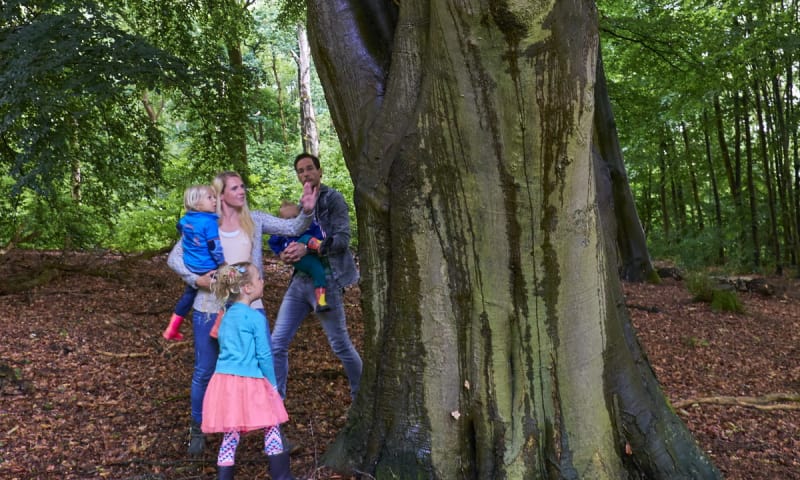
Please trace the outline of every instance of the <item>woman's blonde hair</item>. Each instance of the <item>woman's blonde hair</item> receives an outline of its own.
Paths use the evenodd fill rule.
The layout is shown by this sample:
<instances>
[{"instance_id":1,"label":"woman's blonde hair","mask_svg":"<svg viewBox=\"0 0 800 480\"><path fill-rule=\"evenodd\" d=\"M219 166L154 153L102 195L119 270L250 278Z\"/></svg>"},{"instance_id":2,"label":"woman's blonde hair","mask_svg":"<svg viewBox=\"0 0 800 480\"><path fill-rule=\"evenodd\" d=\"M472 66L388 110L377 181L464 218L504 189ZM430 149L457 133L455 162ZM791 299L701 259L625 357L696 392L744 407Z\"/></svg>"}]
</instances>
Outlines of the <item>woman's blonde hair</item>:
<instances>
[{"instance_id":1,"label":"woman's blonde hair","mask_svg":"<svg viewBox=\"0 0 800 480\"><path fill-rule=\"evenodd\" d=\"M213 180L212 185L217 195L217 211L221 222L222 216L222 195L224 191L227 179L232 178L243 178L238 173L231 171L227 171L217 174ZM249 209L246 198L240 213L240 223L241 227L250 239L253 236L255 228Z\"/></svg>"},{"instance_id":2,"label":"woman's blonde hair","mask_svg":"<svg viewBox=\"0 0 800 480\"><path fill-rule=\"evenodd\" d=\"M219 301L224 302L237 299L241 295L244 286L254 281L253 272L258 276L258 270L249 268L254 265L249 262L242 262L224 266L218 269L215 275L215 280L211 286L211 290Z\"/></svg>"}]
</instances>

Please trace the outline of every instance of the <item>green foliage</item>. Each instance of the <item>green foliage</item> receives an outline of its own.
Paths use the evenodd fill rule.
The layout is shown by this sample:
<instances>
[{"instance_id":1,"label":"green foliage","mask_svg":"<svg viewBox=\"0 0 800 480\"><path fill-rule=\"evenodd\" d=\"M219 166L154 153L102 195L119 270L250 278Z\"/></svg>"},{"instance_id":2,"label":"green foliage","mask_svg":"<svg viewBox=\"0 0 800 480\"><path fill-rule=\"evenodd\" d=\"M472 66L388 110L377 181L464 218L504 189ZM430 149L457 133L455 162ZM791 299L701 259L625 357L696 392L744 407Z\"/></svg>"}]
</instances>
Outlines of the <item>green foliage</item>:
<instances>
[{"instance_id":1,"label":"green foliage","mask_svg":"<svg viewBox=\"0 0 800 480\"><path fill-rule=\"evenodd\" d=\"M6 241L22 238L36 239L20 245L41 248L95 248L106 244L120 205L139 199L160 182L165 142L163 132L145 115L141 105L142 91L158 87L167 90L188 87L193 78L185 62L118 28L114 15L93 2L40 2L15 2L0 11L3 27L0 31L0 108L0 166L3 176L3 193L10 198L7 220L0 228Z\"/></svg>"},{"instance_id":2,"label":"green foliage","mask_svg":"<svg viewBox=\"0 0 800 480\"><path fill-rule=\"evenodd\" d=\"M15 225L25 239L17 245L22 248L33 248L66 250L99 248L106 244L111 234L112 225L99 209L90 205L76 203L66 195L48 199L27 191L18 197L23 208L18 208ZM4 240L9 232L12 236L16 232L3 231Z\"/></svg>"},{"instance_id":3,"label":"green foliage","mask_svg":"<svg viewBox=\"0 0 800 480\"><path fill-rule=\"evenodd\" d=\"M744 311L743 306L735 290L731 288L721 288L712 277L702 272L692 272L687 276L686 281L687 290L692 294L695 301L710 303L712 310L741 313Z\"/></svg>"},{"instance_id":4,"label":"green foliage","mask_svg":"<svg viewBox=\"0 0 800 480\"><path fill-rule=\"evenodd\" d=\"M684 344L692 348L704 347L708 347L710 344L708 340L695 337L691 336L692 337L684 337Z\"/></svg>"},{"instance_id":5,"label":"green foliage","mask_svg":"<svg viewBox=\"0 0 800 480\"><path fill-rule=\"evenodd\" d=\"M726 312L743 313L744 309L743 305L736 292L732 290L714 290L711 302L712 310L717 311Z\"/></svg>"},{"instance_id":6,"label":"green foliage","mask_svg":"<svg viewBox=\"0 0 800 480\"><path fill-rule=\"evenodd\" d=\"M112 248L127 251L160 249L176 241L175 221L183 214L181 196L186 185L207 182L220 170L240 170L251 188L249 197L252 207L274 212L281 198L297 198L301 190L290 163L300 149L296 65L292 57L296 44L296 22L305 7L294 1L294 20L279 27L277 6L270 1L253 6L250 2L194 0L178 3L158 0L94 1L10 0L0 8L0 207L5 212L0 222L0 243L33 248ZM324 181L343 192L352 208L352 187L317 79L311 87L323 146Z\"/></svg>"},{"instance_id":7,"label":"green foliage","mask_svg":"<svg viewBox=\"0 0 800 480\"><path fill-rule=\"evenodd\" d=\"M306 6L304 1L300 0L273 0L269 2L276 6L279 12L277 20L281 26L294 25L304 22L306 14Z\"/></svg>"},{"instance_id":8,"label":"green foliage","mask_svg":"<svg viewBox=\"0 0 800 480\"><path fill-rule=\"evenodd\" d=\"M693 267L725 262L735 268L753 271L764 268L764 263L797 262L791 235L773 234L770 228L770 207L792 213L777 220L776 231L796 231L797 206L788 201L797 190L791 168L775 169L798 146L798 97L791 82L797 75L797 2L654 2L603 0L597 3L601 16L601 37L604 65L631 188L636 197L637 208L656 256L670 255ZM773 249L763 247L778 236L785 259L776 258ZM752 163L753 187L747 185L748 163ZM761 99L762 119L756 114L756 96ZM752 190L755 210L751 215L748 196ZM738 206L734 195L737 191L743 196ZM765 162L772 166L767 172Z\"/></svg>"},{"instance_id":9,"label":"green foliage","mask_svg":"<svg viewBox=\"0 0 800 480\"><path fill-rule=\"evenodd\" d=\"M183 215L183 190L174 189L148 199L130 205L119 215L114 235L109 241L108 246L113 249L125 252L158 250L175 242L178 237L176 226L178 219Z\"/></svg>"},{"instance_id":10,"label":"green foliage","mask_svg":"<svg viewBox=\"0 0 800 480\"><path fill-rule=\"evenodd\" d=\"M90 169L105 186L139 189L144 182L151 183L157 180L163 143L160 131L144 119L135 106L138 89L162 85L169 87L187 79L186 65L178 59L114 27L111 20L91 2L61 5L56 11L44 10L32 15L27 7L2 9L4 28L0 37L0 100L0 138L2 142L0 163L16 181L15 194L28 187L43 195L58 195L60 183L69 178L77 163L84 169Z\"/></svg>"},{"instance_id":11,"label":"green foliage","mask_svg":"<svg viewBox=\"0 0 800 480\"><path fill-rule=\"evenodd\" d=\"M701 272L690 272L686 278L686 282L687 290L692 294L695 301L708 302L712 301L714 293L714 282L709 276Z\"/></svg>"},{"instance_id":12,"label":"green foliage","mask_svg":"<svg viewBox=\"0 0 800 480\"><path fill-rule=\"evenodd\" d=\"M648 235L648 247L653 258L669 258L682 267L690 270L697 269L714 264L717 253L723 241L712 227L699 232L690 232L674 237L670 237L654 233Z\"/></svg>"}]
</instances>

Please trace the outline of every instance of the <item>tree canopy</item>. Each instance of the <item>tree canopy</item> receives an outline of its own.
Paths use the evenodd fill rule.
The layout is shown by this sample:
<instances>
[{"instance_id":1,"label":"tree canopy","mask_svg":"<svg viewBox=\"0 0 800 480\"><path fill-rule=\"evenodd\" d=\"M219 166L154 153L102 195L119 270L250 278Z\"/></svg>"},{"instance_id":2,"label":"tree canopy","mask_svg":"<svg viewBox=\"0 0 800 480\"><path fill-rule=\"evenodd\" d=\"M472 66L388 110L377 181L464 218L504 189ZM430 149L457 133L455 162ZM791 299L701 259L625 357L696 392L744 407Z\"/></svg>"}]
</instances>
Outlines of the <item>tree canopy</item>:
<instances>
[{"instance_id":1,"label":"tree canopy","mask_svg":"<svg viewBox=\"0 0 800 480\"><path fill-rule=\"evenodd\" d=\"M152 0L108 1L9 0L0 8L0 89L0 161L5 219L0 226L0 242L34 246L109 246L126 249L153 248L169 240L181 189L192 181L204 181L219 169L238 169L253 175L254 198L272 208L279 197L293 196L293 180L283 162L299 149L294 25L306 15L303 1L264 2L191 0L180 4ZM626 2L598 1L605 70L629 180L652 254L689 267L722 263L745 270L779 271L796 265L800 247L800 181L797 132L797 2ZM328 178L349 191L349 179L318 83L313 100L323 119ZM93 219L83 233L71 232L57 221L45 229L45 217ZM53 216L51 207L68 214Z\"/></svg>"},{"instance_id":2,"label":"tree canopy","mask_svg":"<svg viewBox=\"0 0 800 480\"><path fill-rule=\"evenodd\" d=\"M0 244L57 248L107 247L134 250L161 248L175 237L174 222L180 215L182 190L189 184L207 182L218 170L240 170L253 190L251 203L269 209L298 194L290 160L300 149L295 28L277 22L278 10L269 4L238 1L212 2L199 0L180 3L142 0L124 2L40 1L6 1L0 11L2 28L0 32L0 87L4 93L0 100L0 161L5 219L0 226ZM317 83L317 109L321 116L327 179L348 193L349 181Z\"/></svg>"},{"instance_id":3,"label":"tree canopy","mask_svg":"<svg viewBox=\"0 0 800 480\"><path fill-rule=\"evenodd\" d=\"M612 99L632 186L653 253L692 266L726 263L736 269L781 271L785 265L797 266L799 175L798 167L798 103L795 81L798 71L798 2L621 2L606 0L599 2L603 46Z\"/></svg>"}]
</instances>

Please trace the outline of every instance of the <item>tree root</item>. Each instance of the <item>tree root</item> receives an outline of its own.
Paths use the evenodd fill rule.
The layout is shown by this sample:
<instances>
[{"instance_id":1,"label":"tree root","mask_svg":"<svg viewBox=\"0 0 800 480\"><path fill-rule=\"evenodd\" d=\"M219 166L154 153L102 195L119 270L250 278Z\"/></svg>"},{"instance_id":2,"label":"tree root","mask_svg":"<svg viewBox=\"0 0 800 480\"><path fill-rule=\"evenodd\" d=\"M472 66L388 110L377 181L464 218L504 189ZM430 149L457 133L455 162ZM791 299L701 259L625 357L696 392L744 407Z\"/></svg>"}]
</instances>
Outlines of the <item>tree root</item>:
<instances>
[{"instance_id":1,"label":"tree root","mask_svg":"<svg viewBox=\"0 0 800 480\"><path fill-rule=\"evenodd\" d=\"M690 398L684 400L680 400L672 403L674 408L680 409L697 404L704 404L731 405L749 407L765 411L774 410L796 410L800 409L800 394L794 393L774 393L761 396L714 396Z\"/></svg>"}]
</instances>

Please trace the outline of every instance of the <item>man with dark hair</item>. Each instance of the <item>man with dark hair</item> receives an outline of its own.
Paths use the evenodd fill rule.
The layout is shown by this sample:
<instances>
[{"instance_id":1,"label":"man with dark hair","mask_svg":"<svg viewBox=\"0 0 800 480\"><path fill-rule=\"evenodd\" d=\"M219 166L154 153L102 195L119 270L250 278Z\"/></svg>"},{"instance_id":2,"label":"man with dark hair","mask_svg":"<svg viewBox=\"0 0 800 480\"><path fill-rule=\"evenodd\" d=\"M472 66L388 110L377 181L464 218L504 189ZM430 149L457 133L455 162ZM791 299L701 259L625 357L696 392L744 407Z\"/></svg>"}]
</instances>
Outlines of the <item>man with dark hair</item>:
<instances>
[{"instance_id":1,"label":"man with dark hair","mask_svg":"<svg viewBox=\"0 0 800 480\"><path fill-rule=\"evenodd\" d=\"M357 283L359 276L350 248L350 229L348 207L342 194L336 190L321 183L322 171L319 159L308 153L302 153L295 158L294 167L300 184L310 183L312 187L319 187L319 197L316 204L315 219L321 228L324 237L318 251L309 250L306 245L296 242L289 244L279 257L286 263L293 264L306 255L318 254L326 267L328 311L316 312L333 351L341 361L349 381L351 398L354 399L358 390L362 367L362 360L352 343L346 325L343 298L344 287ZM278 390L285 399L288 370L288 352L289 346L301 323L314 308L316 304L314 281L311 277L296 270L282 301L271 337L272 349Z\"/></svg>"}]
</instances>

